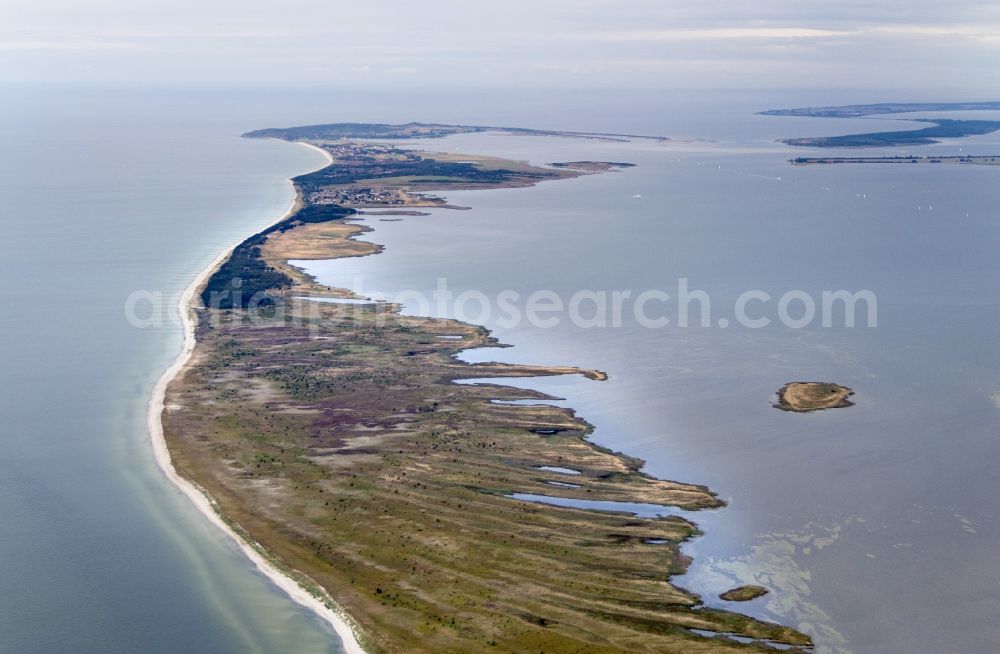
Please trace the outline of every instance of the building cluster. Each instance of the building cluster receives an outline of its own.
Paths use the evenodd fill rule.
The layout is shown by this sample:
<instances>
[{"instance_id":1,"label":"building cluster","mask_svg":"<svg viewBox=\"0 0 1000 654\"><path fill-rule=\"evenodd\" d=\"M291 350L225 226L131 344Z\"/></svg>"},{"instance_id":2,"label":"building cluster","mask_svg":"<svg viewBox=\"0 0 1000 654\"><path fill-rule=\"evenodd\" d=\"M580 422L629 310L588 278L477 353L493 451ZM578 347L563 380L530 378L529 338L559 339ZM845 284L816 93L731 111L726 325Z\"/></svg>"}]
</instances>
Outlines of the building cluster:
<instances>
[{"instance_id":1,"label":"building cluster","mask_svg":"<svg viewBox=\"0 0 1000 654\"><path fill-rule=\"evenodd\" d=\"M347 141L342 143L326 144L323 147L336 159L342 159L346 160L357 159L374 159L397 155L401 153L393 145L364 142Z\"/></svg>"},{"instance_id":2,"label":"building cluster","mask_svg":"<svg viewBox=\"0 0 1000 654\"><path fill-rule=\"evenodd\" d=\"M355 179L368 179L392 176L397 173L401 162L420 161L419 156L399 149L389 144L349 141L338 143L327 143L322 146L333 156L339 178L346 180ZM401 206L409 204L411 200L405 191L397 187L343 185L334 183L328 186L317 188L307 193L306 200L312 204L333 204L347 206Z\"/></svg>"},{"instance_id":3,"label":"building cluster","mask_svg":"<svg viewBox=\"0 0 1000 654\"><path fill-rule=\"evenodd\" d=\"M398 189L361 187L352 187L327 187L310 193L307 198L311 204L332 204L348 206L386 205L406 205L406 198Z\"/></svg>"}]
</instances>

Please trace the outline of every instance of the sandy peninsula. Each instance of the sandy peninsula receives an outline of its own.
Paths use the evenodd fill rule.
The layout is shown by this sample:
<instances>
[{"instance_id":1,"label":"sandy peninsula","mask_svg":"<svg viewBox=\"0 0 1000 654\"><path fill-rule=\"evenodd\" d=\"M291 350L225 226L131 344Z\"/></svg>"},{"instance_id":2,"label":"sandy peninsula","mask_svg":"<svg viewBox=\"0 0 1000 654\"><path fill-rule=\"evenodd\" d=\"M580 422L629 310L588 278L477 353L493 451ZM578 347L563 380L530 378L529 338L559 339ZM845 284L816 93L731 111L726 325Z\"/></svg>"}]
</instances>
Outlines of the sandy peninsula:
<instances>
[{"instance_id":1,"label":"sandy peninsula","mask_svg":"<svg viewBox=\"0 0 1000 654\"><path fill-rule=\"evenodd\" d=\"M181 308L185 321L185 349L158 384L150 408L150 432L164 470L213 522L239 541L246 554L295 599L325 617L354 652L586 651L598 654L676 651L693 653L755 651L771 642L808 647L810 639L794 629L703 606L699 597L669 582L690 563L679 548L698 528L679 516L651 518L518 500L517 493L587 500L653 503L692 510L722 506L718 498L703 486L656 479L642 472L643 461L596 445L587 438L592 428L571 410L547 404L519 405L507 400L552 400L542 393L495 384L454 384L455 380L579 374L600 382L606 373L578 368L465 363L455 356L464 349L499 345L485 328L452 320L404 316L397 306L313 301L304 296L350 297L349 290L324 287L288 262L297 257L320 259L377 254L379 246L354 239L365 228L350 221L356 210L405 198L424 198L432 189L517 187L595 172L542 167L491 158L453 157L338 142L312 144L332 154L336 164L294 179L300 202L281 221L231 249L189 287ZM256 302L230 293L233 275L261 293ZM332 201L340 196L355 200L352 208ZM560 470L574 470L570 484Z\"/></svg>"}]
</instances>

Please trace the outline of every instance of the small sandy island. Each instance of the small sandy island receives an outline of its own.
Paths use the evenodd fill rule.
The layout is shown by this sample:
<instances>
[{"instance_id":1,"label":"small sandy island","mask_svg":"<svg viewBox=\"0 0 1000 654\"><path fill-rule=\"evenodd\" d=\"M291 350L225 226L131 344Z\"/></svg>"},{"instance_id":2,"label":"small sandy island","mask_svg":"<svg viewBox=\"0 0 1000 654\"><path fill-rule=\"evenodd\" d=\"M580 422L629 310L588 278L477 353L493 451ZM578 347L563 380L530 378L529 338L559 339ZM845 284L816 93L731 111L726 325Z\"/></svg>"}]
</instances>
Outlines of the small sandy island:
<instances>
[{"instance_id":1,"label":"small sandy island","mask_svg":"<svg viewBox=\"0 0 1000 654\"><path fill-rule=\"evenodd\" d=\"M778 392L778 400L773 406L784 411L799 412L808 412L834 408L843 408L855 405L848 398L855 393L852 389L832 383L824 382L793 382L785 385Z\"/></svg>"},{"instance_id":2,"label":"small sandy island","mask_svg":"<svg viewBox=\"0 0 1000 654\"><path fill-rule=\"evenodd\" d=\"M553 167L591 172L604 172L620 168L628 168L635 167L634 163L618 162L592 161L586 161L558 162L549 164Z\"/></svg>"},{"instance_id":3,"label":"small sandy island","mask_svg":"<svg viewBox=\"0 0 1000 654\"><path fill-rule=\"evenodd\" d=\"M743 585L729 590L719 595L720 599L727 601L748 601L762 596L768 593L767 589L758 585Z\"/></svg>"}]
</instances>

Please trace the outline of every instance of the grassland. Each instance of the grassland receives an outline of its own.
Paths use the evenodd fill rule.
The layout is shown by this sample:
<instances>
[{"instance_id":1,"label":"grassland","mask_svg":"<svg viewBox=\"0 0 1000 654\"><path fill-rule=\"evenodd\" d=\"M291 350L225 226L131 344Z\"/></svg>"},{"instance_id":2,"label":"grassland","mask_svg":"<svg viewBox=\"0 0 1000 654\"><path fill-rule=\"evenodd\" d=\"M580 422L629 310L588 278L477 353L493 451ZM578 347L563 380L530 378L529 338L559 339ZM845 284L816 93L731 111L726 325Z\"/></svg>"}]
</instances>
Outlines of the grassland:
<instances>
[{"instance_id":1,"label":"grassland","mask_svg":"<svg viewBox=\"0 0 1000 654\"><path fill-rule=\"evenodd\" d=\"M789 628L702 606L698 597L669 582L689 565L679 546L698 532L695 524L676 516L649 518L518 501L511 494L528 493L578 499L650 503L696 510L722 505L706 487L656 479L641 472L643 461L597 446L588 439L591 427L570 410L544 404L514 405L496 401L549 398L541 393L495 384L455 384L455 380L581 374L600 383L605 373L574 368L461 363L454 355L467 348L498 345L484 328L455 321L400 315L397 306L314 301L301 296L349 297L350 291L325 287L288 263L288 259L327 259L378 253L378 246L354 240L364 228L330 212L326 221L289 221L252 238L250 272L282 283L267 291L268 303L200 308L194 357L168 388L162 423L176 469L211 494L228 520L307 586L334 600L353 620L360 639L369 652L586 652L590 653L771 651L766 642L807 646L809 637ZM432 183L415 183L408 192L426 192ZM758 642L738 642L727 635L747 637ZM543 467L577 471L570 476ZM707 639L693 630L719 633Z\"/></svg>"}]
</instances>

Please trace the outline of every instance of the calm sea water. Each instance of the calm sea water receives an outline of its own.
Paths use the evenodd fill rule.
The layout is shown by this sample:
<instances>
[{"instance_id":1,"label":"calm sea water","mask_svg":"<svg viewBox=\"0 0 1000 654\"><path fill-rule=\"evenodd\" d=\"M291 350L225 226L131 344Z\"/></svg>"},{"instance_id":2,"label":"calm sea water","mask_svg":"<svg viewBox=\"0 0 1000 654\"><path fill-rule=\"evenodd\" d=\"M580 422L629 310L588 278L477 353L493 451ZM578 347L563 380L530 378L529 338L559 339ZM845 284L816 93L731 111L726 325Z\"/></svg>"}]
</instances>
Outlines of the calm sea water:
<instances>
[{"instance_id":1,"label":"calm sea water","mask_svg":"<svg viewBox=\"0 0 1000 654\"><path fill-rule=\"evenodd\" d=\"M201 113L197 102L171 101L170 96L27 93L9 93L0 126L0 212L3 228L0 257L4 264L0 388L3 451L0 468L0 651L16 654L42 653L337 652L331 632L279 594L218 531L207 524L170 485L155 466L145 431L145 409L153 384L180 348L180 329L174 320L157 329L138 330L125 321L125 297L138 288L174 296L227 245L267 224L284 211L292 195L284 178L322 163L322 158L305 148L237 139L238 120Z\"/></svg>"},{"instance_id":2,"label":"calm sea water","mask_svg":"<svg viewBox=\"0 0 1000 654\"><path fill-rule=\"evenodd\" d=\"M712 326L643 328L626 308L621 328L580 328L565 318L552 328L507 323L496 303L487 317L473 299L464 305L464 316L483 321L514 349L470 351L466 359L581 365L610 372L609 383L560 378L513 382L559 396L595 425L594 441L647 459L647 470L661 477L708 484L731 503L727 509L692 516L708 533L687 547L696 562L683 582L718 607L717 593L741 583L762 583L773 593L737 609L798 626L816 637L820 652L992 651L1000 642L995 589L1000 581L1000 531L993 499L1000 494L1000 347L993 335L1000 314L995 291L1000 274L997 169L923 166L791 167L788 149L754 136L776 128L790 135L823 131L828 124L744 117L745 136L712 143L628 145L488 135L450 138L436 147L505 154L538 162L589 159L634 161L636 169L521 189L450 193L449 200L474 208L388 222L372 217L370 239L388 246L379 257L307 264L324 282L387 297L417 289L431 300L426 309L412 296L407 310L459 315L454 304L441 310L429 295L443 277L454 294L553 291L566 302L577 291L662 290L676 296L679 277L711 296ZM868 329L862 312L856 328L832 327L746 329L735 324L733 306L738 294L760 288L774 296L768 316L776 320L775 302L785 291L802 290L820 302L822 291L871 289L878 297L878 328ZM832 380L857 389L857 407L805 416L777 411L769 405L780 385L793 380ZM931 148L931 152L997 151L1000 141L995 137ZM872 129L869 120L845 129Z\"/></svg>"},{"instance_id":3,"label":"calm sea water","mask_svg":"<svg viewBox=\"0 0 1000 654\"><path fill-rule=\"evenodd\" d=\"M999 532L992 505L998 493L1000 350L992 337L996 320L997 171L987 168L882 167L790 168L774 138L877 128L892 123L764 118L751 113L768 107L887 99L850 95L733 94L677 95L381 93L318 90L41 89L1 89L0 258L5 264L0 410L4 418L0 481L0 652L337 652L332 633L274 589L161 478L147 446L143 414L152 385L180 346L179 326L137 330L124 319L125 297L139 288L174 296L220 250L275 219L291 199L284 178L317 165L318 155L292 145L234 138L249 128L335 120L472 122L690 136L713 141L664 145L477 136L434 142L432 146L510 155L539 162L589 158L633 161L637 169L522 189L450 194L474 210L371 224L387 251L379 257L314 265L326 281L382 291L432 290L441 276L457 291L612 290L673 289L681 276L712 295L713 314L723 317L741 291L872 289L879 297L878 329L642 328L632 320L615 329L513 327L496 331L513 349L471 353L469 357L593 366L613 375L605 384L560 377L529 382L562 398L597 426L594 440L645 458L652 474L709 485L731 501L729 508L697 516L708 535L689 546L697 561L684 583L710 597L733 583L758 580L774 590L768 598L740 609L804 626L831 652L990 651L1000 639L996 623ZM779 413L768 406L774 390L793 379L830 379L857 389L857 407L805 416ZM994 137L961 147L995 153Z\"/></svg>"}]
</instances>

